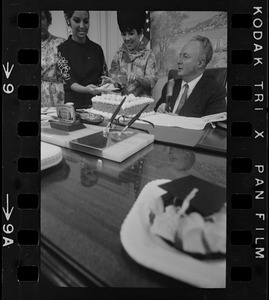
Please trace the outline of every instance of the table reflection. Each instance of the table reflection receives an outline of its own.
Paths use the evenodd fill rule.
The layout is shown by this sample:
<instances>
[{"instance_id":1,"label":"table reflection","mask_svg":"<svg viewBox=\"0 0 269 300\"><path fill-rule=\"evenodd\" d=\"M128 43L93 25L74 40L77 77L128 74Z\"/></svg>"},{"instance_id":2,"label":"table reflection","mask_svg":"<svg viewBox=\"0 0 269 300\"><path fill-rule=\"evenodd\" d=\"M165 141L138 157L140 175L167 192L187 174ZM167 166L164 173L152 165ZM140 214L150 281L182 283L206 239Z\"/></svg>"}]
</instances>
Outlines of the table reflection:
<instances>
[{"instance_id":1,"label":"table reflection","mask_svg":"<svg viewBox=\"0 0 269 300\"><path fill-rule=\"evenodd\" d=\"M44 169L46 170L42 171L42 182L44 182L48 184L51 183L63 181L67 180L69 176L71 171L71 167L70 166L67 162L65 158L63 158L61 162L57 165L49 169Z\"/></svg>"},{"instance_id":2,"label":"table reflection","mask_svg":"<svg viewBox=\"0 0 269 300\"><path fill-rule=\"evenodd\" d=\"M63 161L57 166L44 171L41 175L41 233L42 237L41 258L41 270L49 270L59 276L57 285L70 286L83 286L84 283L73 282L69 275L64 273L70 260L76 273L81 273L85 275L86 285L93 283L98 286L131 287L177 287L186 285L163 275L146 269L129 258L122 247L120 240L120 230L123 222L143 188L148 182L158 179L175 179L189 175L193 175L225 187L226 183L226 161L225 157L197 151L191 149L160 144L152 144L121 163L115 162L68 149L62 148L63 154ZM51 267L50 260L55 258L55 252L61 259L59 263L58 259ZM62 266L61 261L66 261Z\"/></svg>"},{"instance_id":3,"label":"table reflection","mask_svg":"<svg viewBox=\"0 0 269 300\"><path fill-rule=\"evenodd\" d=\"M98 160L96 158L96 162L91 162L91 163L84 161L80 161L80 181L83 186L87 187L91 187L98 183L99 176L99 172L97 164L98 164Z\"/></svg>"}]
</instances>

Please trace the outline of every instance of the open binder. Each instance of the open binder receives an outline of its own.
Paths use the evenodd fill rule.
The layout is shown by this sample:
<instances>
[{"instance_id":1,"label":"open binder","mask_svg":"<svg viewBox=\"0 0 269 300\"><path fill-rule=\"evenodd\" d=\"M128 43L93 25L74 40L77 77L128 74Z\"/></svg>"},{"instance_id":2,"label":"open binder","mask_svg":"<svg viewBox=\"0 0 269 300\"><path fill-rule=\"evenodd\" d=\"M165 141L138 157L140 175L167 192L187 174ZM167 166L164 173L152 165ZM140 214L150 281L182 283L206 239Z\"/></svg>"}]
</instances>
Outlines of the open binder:
<instances>
[{"instance_id":1,"label":"open binder","mask_svg":"<svg viewBox=\"0 0 269 300\"><path fill-rule=\"evenodd\" d=\"M190 147L198 149L212 151L220 153L225 154L227 150L227 133L226 129L219 126L213 127L209 124L202 130L196 130L177 127L158 126L158 125L153 127L148 124L136 123L134 127L137 128L147 130L151 134L155 135L155 141L160 142Z\"/></svg>"}]
</instances>

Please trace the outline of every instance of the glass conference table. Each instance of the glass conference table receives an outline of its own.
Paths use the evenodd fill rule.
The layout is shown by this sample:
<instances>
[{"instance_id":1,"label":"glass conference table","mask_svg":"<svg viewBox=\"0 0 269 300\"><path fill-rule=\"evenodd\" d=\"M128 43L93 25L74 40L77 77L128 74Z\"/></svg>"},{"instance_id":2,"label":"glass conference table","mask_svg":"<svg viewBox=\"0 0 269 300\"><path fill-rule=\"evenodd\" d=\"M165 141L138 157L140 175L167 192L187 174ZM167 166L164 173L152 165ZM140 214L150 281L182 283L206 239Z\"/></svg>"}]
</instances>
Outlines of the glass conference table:
<instances>
[{"instance_id":1,"label":"glass conference table","mask_svg":"<svg viewBox=\"0 0 269 300\"><path fill-rule=\"evenodd\" d=\"M120 239L120 232L122 224L144 186L151 181L158 179L176 179L188 175L192 175L226 188L226 156L212 153L212 152L199 151L189 148L159 143L155 143L148 146L123 162L118 163L66 148L62 148L63 154L62 163L41 172L41 274L52 284L56 286L87 287L186 287L190 285L150 269L134 261L123 248Z\"/></svg>"}]
</instances>

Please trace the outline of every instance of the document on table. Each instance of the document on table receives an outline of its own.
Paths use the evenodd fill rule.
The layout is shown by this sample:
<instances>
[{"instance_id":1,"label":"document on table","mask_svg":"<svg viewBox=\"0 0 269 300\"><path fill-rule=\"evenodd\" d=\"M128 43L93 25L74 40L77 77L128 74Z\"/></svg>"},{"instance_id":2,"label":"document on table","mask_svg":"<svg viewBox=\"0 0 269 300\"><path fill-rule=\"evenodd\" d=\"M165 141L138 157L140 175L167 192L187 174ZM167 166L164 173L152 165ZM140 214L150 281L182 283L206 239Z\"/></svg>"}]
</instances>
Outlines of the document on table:
<instances>
[{"instance_id":1,"label":"document on table","mask_svg":"<svg viewBox=\"0 0 269 300\"><path fill-rule=\"evenodd\" d=\"M199 130L203 130L207 123L222 121L227 119L227 114L225 113L216 114L207 116L200 118L188 117L171 115L167 114L157 113L156 114L145 117L143 117L143 120L149 121L155 125L161 126L172 127L179 127L189 129Z\"/></svg>"}]
</instances>

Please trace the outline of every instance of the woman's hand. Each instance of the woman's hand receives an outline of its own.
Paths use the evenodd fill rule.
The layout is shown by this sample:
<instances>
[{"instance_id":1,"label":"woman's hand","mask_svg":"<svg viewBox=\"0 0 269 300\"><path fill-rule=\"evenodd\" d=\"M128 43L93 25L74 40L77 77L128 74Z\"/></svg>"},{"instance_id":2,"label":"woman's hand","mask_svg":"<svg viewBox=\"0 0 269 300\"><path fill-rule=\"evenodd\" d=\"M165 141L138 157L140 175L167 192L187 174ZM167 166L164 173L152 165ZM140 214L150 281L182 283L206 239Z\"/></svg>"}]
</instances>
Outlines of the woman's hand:
<instances>
[{"instance_id":1,"label":"woman's hand","mask_svg":"<svg viewBox=\"0 0 269 300\"><path fill-rule=\"evenodd\" d=\"M131 72L127 74L127 82L139 81L137 80L141 77L136 74Z\"/></svg>"},{"instance_id":2,"label":"woman's hand","mask_svg":"<svg viewBox=\"0 0 269 300\"><path fill-rule=\"evenodd\" d=\"M94 95L97 95L101 93L101 91L96 90L97 86L92 84L90 84L85 87L88 93L90 93Z\"/></svg>"},{"instance_id":3,"label":"woman's hand","mask_svg":"<svg viewBox=\"0 0 269 300\"><path fill-rule=\"evenodd\" d=\"M107 76L101 76L102 81L101 84L102 85L106 84L107 83L115 83L115 81L111 78Z\"/></svg>"},{"instance_id":4,"label":"woman's hand","mask_svg":"<svg viewBox=\"0 0 269 300\"><path fill-rule=\"evenodd\" d=\"M77 83L73 83L70 87L74 92L87 94L91 94L96 95L101 93L101 91L96 88L99 87L93 84L90 84L86 86L83 86Z\"/></svg>"}]
</instances>

